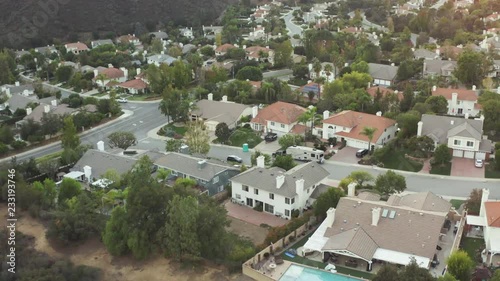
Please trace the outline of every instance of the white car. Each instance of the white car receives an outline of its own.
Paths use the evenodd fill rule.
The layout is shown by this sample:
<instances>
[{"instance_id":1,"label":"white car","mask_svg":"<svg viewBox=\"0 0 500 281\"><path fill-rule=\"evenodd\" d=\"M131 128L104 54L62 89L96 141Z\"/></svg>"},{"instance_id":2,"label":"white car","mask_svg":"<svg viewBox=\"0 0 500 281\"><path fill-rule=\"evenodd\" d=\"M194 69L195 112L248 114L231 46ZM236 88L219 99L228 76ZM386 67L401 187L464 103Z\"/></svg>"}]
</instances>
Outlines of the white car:
<instances>
[{"instance_id":1,"label":"white car","mask_svg":"<svg viewBox=\"0 0 500 281\"><path fill-rule=\"evenodd\" d=\"M477 159L475 161L475 167L480 168L482 168L484 163L483 160Z\"/></svg>"},{"instance_id":2,"label":"white car","mask_svg":"<svg viewBox=\"0 0 500 281\"><path fill-rule=\"evenodd\" d=\"M124 97L120 98L117 100L119 103L127 103L128 102L127 98L122 98Z\"/></svg>"}]
</instances>

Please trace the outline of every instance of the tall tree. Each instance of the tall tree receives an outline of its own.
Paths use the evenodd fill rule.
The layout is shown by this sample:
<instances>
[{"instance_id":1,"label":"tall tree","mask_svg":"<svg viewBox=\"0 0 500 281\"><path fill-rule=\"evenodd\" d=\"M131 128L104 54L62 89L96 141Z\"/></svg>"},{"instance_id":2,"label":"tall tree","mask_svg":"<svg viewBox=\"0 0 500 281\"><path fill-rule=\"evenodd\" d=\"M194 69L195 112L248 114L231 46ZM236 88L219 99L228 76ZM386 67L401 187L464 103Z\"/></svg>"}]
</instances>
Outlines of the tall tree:
<instances>
[{"instance_id":1,"label":"tall tree","mask_svg":"<svg viewBox=\"0 0 500 281\"><path fill-rule=\"evenodd\" d=\"M432 111L433 112L437 114L446 114L448 110L448 102L445 97L441 96L431 96L426 99L425 103L429 105Z\"/></svg>"},{"instance_id":2,"label":"tall tree","mask_svg":"<svg viewBox=\"0 0 500 281\"><path fill-rule=\"evenodd\" d=\"M209 152L210 148L209 142L210 140L205 124L202 120L193 121L188 123L187 127L187 131L185 135L186 143L189 147L191 153L195 153L205 155Z\"/></svg>"},{"instance_id":3,"label":"tall tree","mask_svg":"<svg viewBox=\"0 0 500 281\"><path fill-rule=\"evenodd\" d=\"M217 136L218 140L222 142L221 143L225 144L229 138L231 133L227 124L223 122L220 123L216 125L215 136Z\"/></svg>"},{"instance_id":4,"label":"tall tree","mask_svg":"<svg viewBox=\"0 0 500 281\"><path fill-rule=\"evenodd\" d=\"M132 132L122 131L118 131L112 133L108 136L109 144L112 148L116 147L120 148L126 151L128 147L133 146L137 144L137 140L135 136Z\"/></svg>"},{"instance_id":5,"label":"tall tree","mask_svg":"<svg viewBox=\"0 0 500 281\"><path fill-rule=\"evenodd\" d=\"M453 276L459 281L468 281L471 279L472 271L474 267L474 263L467 253L464 251L461 250L453 252L448 258L447 263L447 268L449 273Z\"/></svg>"},{"instance_id":6,"label":"tall tree","mask_svg":"<svg viewBox=\"0 0 500 281\"><path fill-rule=\"evenodd\" d=\"M314 203L314 213L316 217L322 218L326 217L326 211L330 208L335 208L337 205L341 197L344 197L345 195L342 189L333 187L329 187L327 191L319 195L317 199Z\"/></svg>"},{"instance_id":7,"label":"tall tree","mask_svg":"<svg viewBox=\"0 0 500 281\"><path fill-rule=\"evenodd\" d=\"M323 67L321 63L318 58L314 58L312 62L312 68L316 75L316 79L320 78L320 73Z\"/></svg>"},{"instance_id":8,"label":"tall tree","mask_svg":"<svg viewBox=\"0 0 500 281\"><path fill-rule=\"evenodd\" d=\"M385 195L390 195L390 194L403 192L406 188L406 181L404 176L396 174L394 171L390 170L385 173L386 174L381 174L377 176L375 183L375 189L381 193Z\"/></svg>"},{"instance_id":9,"label":"tall tree","mask_svg":"<svg viewBox=\"0 0 500 281\"><path fill-rule=\"evenodd\" d=\"M468 199L467 199L465 203L465 207L468 211L469 214L474 215L479 215L481 206L482 194L482 190L480 189L474 188L471 192Z\"/></svg>"},{"instance_id":10,"label":"tall tree","mask_svg":"<svg viewBox=\"0 0 500 281\"><path fill-rule=\"evenodd\" d=\"M434 154L433 164L436 164L441 165L446 164L450 162L452 158L452 156L448 147L446 144L441 144L435 149Z\"/></svg>"},{"instance_id":11,"label":"tall tree","mask_svg":"<svg viewBox=\"0 0 500 281\"><path fill-rule=\"evenodd\" d=\"M79 195L82 191L81 186L79 182L73 179L69 178L64 178L61 183L59 187L58 204L62 204L67 200Z\"/></svg>"},{"instance_id":12,"label":"tall tree","mask_svg":"<svg viewBox=\"0 0 500 281\"><path fill-rule=\"evenodd\" d=\"M473 85L480 86L483 79L491 72L492 62L487 57L484 53L476 52L472 50L467 48L459 56L457 62L457 67L454 74L462 83L469 85Z\"/></svg>"},{"instance_id":13,"label":"tall tree","mask_svg":"<svg viewBox=\"0 0 500 281\"><path fill-rule=\"evenodd\" d=\"M74 125L72 116L67 116L69 117L64 118L63 132L61 138L62 145L63 149L65 149L76 150L80 144L80 140L75 125Z\"/></svg>"},{"instance_id":14,"label":"tall tree","mask_svg":"<svg viewBox=\"0 0 500 281\"><path fill-rule=\"evenodd\" d=\"M290 65L292 61L292 57L293 49L291 44L289 40L286 40L281 43L277 44L274 50L275 53L274 58L274 66L277 67L285 67Z\"/></svg>"},{"instance_id":15,"label":"tall tree","mask_svg":"<svg viewBox=\"0 0 500 281\"><path fill-rule=\"evenodd\" d=\"M290 155L278 155L273 162L272 166L281 168L285 170L289 170L296 166L296 164L292 156Z\"/></svg>"},{"instance_id":16,"label":"tall tree","mask_svg":"<svg viewBox=\"0 0 500 281\"><path fill-rule=\"evenodd\" d=\"M369 141L368 145L368 149L371 151L372 150L371 143L373 139L374 135L377 130L377 128L369 127L363 127L362 132L361 130L360 134L365 136L367 137Z\"/></svg>"},{"instance_id":17,"label":"tall tree","mask_svg":"<svg viewBox=\"0 0 500 281\"><path fill-rule=\"evenodd\" d=\"M121 206L118 206L113 209L110 219L107 221L106 226L102 235L102 239L104 244L111 255L118 256L128 253L127 239L127 235L128 231L127 226L127 216L125 208Z\"/></svg>"}]
</instances>

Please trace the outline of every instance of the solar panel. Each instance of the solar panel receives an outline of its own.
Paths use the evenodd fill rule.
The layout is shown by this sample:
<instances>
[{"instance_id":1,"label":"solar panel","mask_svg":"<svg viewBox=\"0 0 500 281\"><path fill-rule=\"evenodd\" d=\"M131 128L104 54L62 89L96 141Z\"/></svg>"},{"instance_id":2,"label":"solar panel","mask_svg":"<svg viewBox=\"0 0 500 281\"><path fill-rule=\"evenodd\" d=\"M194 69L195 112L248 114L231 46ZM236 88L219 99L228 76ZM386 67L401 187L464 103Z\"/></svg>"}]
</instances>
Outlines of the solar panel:
<instances>
[{"instance_id":1,"label":"solar panel","mask_svg":"<svg viewBox=\"0 0 500 281\"><path fill-rule=\"evenodd\" d=\"M389 218L394 219L395 218L396 212L393 210L392 210L389 215Z\"/></svg>"},{"instance_id":2,"label":"solar panel","mask_svg":"<svg viewBox=\"0 0 500 281\"><path fill-rule=\"evenodd\" d=\"M387 217L388 213L389 210L387 209L383 209L382 216L383 217L385 217L383 218Z\"/></svg>"}]
</instances>

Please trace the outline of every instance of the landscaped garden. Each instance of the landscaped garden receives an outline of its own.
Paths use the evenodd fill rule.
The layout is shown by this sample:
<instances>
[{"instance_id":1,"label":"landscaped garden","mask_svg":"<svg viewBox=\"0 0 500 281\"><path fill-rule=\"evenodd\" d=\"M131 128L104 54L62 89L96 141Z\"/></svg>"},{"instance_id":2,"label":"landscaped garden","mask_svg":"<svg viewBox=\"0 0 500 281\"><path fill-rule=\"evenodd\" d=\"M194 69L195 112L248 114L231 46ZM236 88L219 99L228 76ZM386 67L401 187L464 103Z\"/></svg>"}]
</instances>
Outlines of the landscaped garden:
<instances>
[{"instance_id":1,"label":"landscaped garden","mask_svg":"<svg viewBox=\"0 0 500 281\"><path fill-rule=\"evenodd\" d=\"M485 248L484 240L481 238L474 238L466 237L462 239L461 248L461 249L465 251L473 261L477 261L478 254Z\"/></svg>"},{"instance_id":2,"label":"landscaped garden","mask_svg":"<svg viewBox=\"0 0 500 281\"><path fill-rule=\"evenodd\" d=\"M259 144L261 141L262 143L262 138L256 134L257 133L250 128L238 128L233 132L229 138L229 143L231 146L242 147L243 144L247 143L249 148L253 148Z\"/></svg>"},{"instance_id":3,"label":"landscaped garden","mask_svg":"<svg viewBox=\"0 0 500 281\"><path fill-rule=\"evenodd\" d=\"M151 95L130 95L126 98L130 101L141 101L156 100L160 100L161 98L161 96Z\"/></svg>"},{"instance_id":4,"label":"landscaped garden","mask_svg":"<svg viewBox=\"0 0 500 281\"><path fill-rule=\"evenodd\" d=\"M187 127L182 124L170 123L161 128L158 132L158 135L179 139L183 138L187 130Z\"/></svg>"},{"instance_id":5,"label":"landscaped garden","mask_svg":"<svg viewBox=\"0 0 500 281\"><path fill-rule=\"evenodd\" d=\"M455 209L458 210L465 201L463 200L453 199L451 200L450 201L450 202Z\"/></svg>"},{"instance_id":6,"label":"landscaped garden","mask_svg":"<svg viewBox=\"0 0 500 281\"><path fill-rule=\"evenodd\" d=\"M382 156L380 159L383 164L383 167L389 169L401 170L405 171L418 172L423 168L423 164L416 161L411 160L405 157L406 152L402 149L394 149Z\"/></svg>"},{"instance_id":7,"label":"landscaped garden","mask_svg":"<svg viewBox=\"0 0 500 281\"><path fill-rule=\"evenodd\" d=\"M430 174L446 175L449 176L451 172L451 162L449 163L442 164L436 165L432 165L431 167Z\"/></svg>"},{"instance_id":8,"label":"landscaped garden","mask_svg":"<svg viewBox=\"0 0 500 281\"><path fill-rule=\"evenodd\" d=\"M485 178L500 178L500 170L498 169L496 169L496 163L494 159L493 161L492 161L485 165Z\"/></svg>"}]
</instances>

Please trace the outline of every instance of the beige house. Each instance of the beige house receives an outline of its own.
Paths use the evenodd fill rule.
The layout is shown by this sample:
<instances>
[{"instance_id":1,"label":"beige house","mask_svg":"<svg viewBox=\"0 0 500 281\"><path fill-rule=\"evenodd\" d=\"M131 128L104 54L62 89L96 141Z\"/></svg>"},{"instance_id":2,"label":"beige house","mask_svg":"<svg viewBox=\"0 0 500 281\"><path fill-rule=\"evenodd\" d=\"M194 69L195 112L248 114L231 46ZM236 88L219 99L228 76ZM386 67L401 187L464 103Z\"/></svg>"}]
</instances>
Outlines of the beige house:
<instances>
[{"instance_id":1,"label":"beige house","mask_svg":"<svg viewBox=\"0 0 500 281\"><path fill-rule=\"evenodd\" d=\"M242 117L246 116L250 116L252 112L252 108L246 105L228 101L227 96L223 96L221 101L213 101L213 94L209 94L207 100L201 100L196 103L190 114L192 120L203 120L208 130L215 131L216 127L219 123L226 123L230 129L234 129Z\"/></svg>"}]
</instances>

